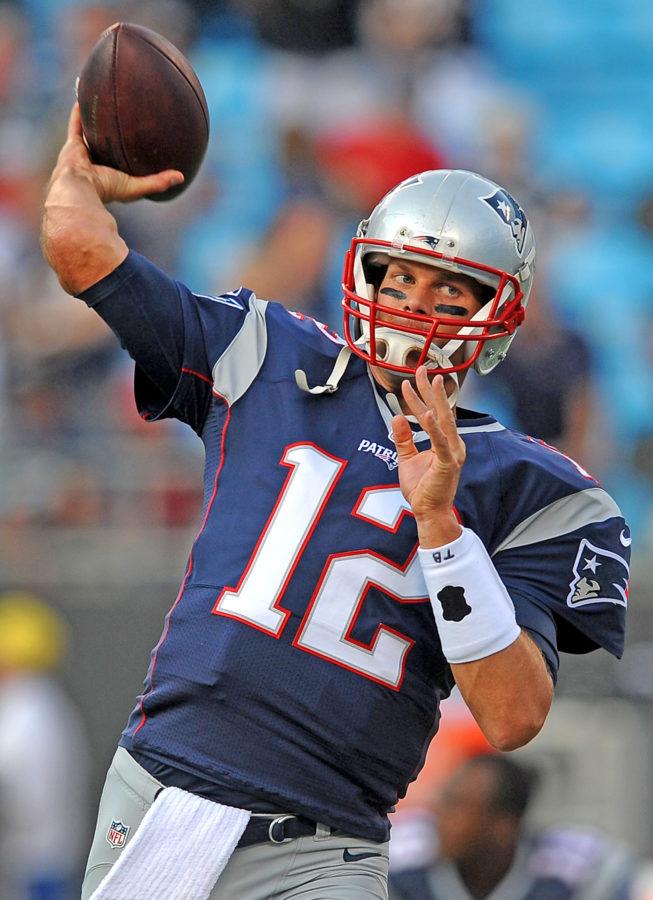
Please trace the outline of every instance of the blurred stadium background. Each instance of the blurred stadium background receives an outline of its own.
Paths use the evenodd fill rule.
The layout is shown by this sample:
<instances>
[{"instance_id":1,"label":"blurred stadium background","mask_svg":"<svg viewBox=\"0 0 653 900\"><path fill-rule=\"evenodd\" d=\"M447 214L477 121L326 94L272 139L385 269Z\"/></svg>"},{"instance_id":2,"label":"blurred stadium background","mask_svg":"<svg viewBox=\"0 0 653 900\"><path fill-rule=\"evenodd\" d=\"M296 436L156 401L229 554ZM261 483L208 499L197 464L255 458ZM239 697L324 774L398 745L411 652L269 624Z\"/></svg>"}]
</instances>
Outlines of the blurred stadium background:
<instances>
[{"instance_id":1,"label":"blurred stadium background","mask_svg":"<svg viewBox=\"0 0 653 900\"><path fill-rule=\"evenodd\" d=\"M653 6L649 0L453 0L147 0L97 3L62 0L0 1L0 591L29 591L47 602L67 627L67 649L51 676L77 709L88 763L90 799L69 814L59 807L63 829L90 829L104 773L178 586L200 509L201 444L174 424L143 425L131 402L132 367L109 332L82 304L64 295L39 254L38 225L44 187L60 146L79 68L102 29L118 20L138 22L163 33L189 56L205 88L212 120L211 146L197 182L174 204L141 203L114 210L127 241L199 292L217 292L244 284L340 328L339 284L342 255L355 225L392 184L417 170L442 166L472 168L498 181L515 194L534 221L540 256L537 296L509 359L486 384L473 375L465 386L465 401L567 451L602 480L623 508L633 528L633 577L627 654L619 664L604 653L563 659L556 703L545 732L524 753L549 776L533 816L539 821L596 825L646 859L652 847L653 565ZM0 848L6 848L17 821L4 789L13 777L11 750L0 758ZM4 716L0 733L9 734L15 720ZM37 717L30 735L44 740Z\"/></svg>"}]
</instances>

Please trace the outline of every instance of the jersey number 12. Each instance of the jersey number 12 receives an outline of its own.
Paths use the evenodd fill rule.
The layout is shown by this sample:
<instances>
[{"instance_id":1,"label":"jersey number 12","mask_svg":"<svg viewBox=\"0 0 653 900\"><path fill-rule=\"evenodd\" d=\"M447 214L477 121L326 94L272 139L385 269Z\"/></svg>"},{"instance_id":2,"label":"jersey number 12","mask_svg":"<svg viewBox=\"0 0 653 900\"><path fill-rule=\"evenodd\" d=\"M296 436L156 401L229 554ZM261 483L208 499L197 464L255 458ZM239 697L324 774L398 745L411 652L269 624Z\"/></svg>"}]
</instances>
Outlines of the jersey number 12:
<instances>
[{"instance_id":1,"label":"jersey number 12","mask_svg":"<svg viewBox=\"0 0 653 900\"><path fill-rule=\"evenodd\" d=\"M354 638L352 632L369 587L376 587L400 603L428 602L428 596L416 553L417 543L403 567L369 549L333 554L328 557L293 643L298 649L311 653L396 690L401 687L407 654L415 641L380 622L370 643L366 644ZM285 590L339 478L347 464L313 444L305 443L288 446L281 461L290 471L241 579L235 588L224 588L212 612L242 621L277 638L281 635L291 613L280 606ZM411 511L397 486L384 486L365 489L351 514L391 532L397 532L402 516Z\"/></svg>"}]
</instances>

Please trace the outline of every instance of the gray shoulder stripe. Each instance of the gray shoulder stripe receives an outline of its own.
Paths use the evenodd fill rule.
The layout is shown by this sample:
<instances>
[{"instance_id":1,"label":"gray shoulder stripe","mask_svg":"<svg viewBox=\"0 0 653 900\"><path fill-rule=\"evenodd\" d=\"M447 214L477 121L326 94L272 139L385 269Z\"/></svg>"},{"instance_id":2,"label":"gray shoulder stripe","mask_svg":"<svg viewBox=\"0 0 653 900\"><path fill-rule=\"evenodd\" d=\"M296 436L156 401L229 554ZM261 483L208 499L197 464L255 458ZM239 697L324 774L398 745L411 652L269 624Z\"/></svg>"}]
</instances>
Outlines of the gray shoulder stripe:
<instances>
[{"instance_id":1,"label":"gray shoulder stripe","mask_svg":"<svg viewBox=\"0 0 653 900\"><path fill-rule=\"evenodd\" d=\"M499 421L485 425L475 426L466 426L458 427L457 430L459 434L466 434L480 432L494 432L507 430Z\"/></svg>"},{"instance_id":2,"label":"gray shoulder stripe","mask_svg":"<svg viewBox=\"0 0 653 900\"><path fill-rule=\"evenodd\" d=\"M562 498L541 509L521 522L501 543L491 554L495 555L504 550L537 543L569 533L587 525L615 517L621 516L621 511L613 499L602 488L590 488Z\"/></svg>"},{"instance_id":3,"label":"gray shoulder stripe","mask_svg":"<svg viewBox=\"0 0 653 900\"><path fill-rule=\"evenodd\" d=\"M263 363L267 348L267 330L265 314L268 303L259 299L252 295L249 302L249 310L240 329L215 364L212 372L214 388L231 405L244 395L256 377Z\"/></svg>"}]
</instances>

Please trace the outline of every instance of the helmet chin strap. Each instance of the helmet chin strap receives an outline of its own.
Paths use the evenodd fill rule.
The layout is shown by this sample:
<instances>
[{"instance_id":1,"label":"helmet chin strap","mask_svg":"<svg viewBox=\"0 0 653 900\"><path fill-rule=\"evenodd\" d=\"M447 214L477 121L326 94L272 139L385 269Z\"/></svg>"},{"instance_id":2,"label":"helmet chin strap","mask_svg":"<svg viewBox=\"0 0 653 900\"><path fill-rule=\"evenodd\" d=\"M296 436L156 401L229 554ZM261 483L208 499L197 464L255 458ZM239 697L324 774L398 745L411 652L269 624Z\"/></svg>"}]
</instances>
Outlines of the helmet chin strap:
<instances>
[{"instance_id":1,"label":"helmet chin strap","mask_svg":"<svg viewBox=\"0 0 653 900\"><path fill-rule=\"evenodd\" d=\"M409 356L421 354L424 347L425 339L418 336L400 332L390 327L379 326L374 329L377 352L379 356L379 345L383 344L386 351L383 357L383 361L394 365L407 367ZM428 352L427 361L444 370L444 374L452 380L454 388L448 398L449 405L453 409L456 404L460 389L458 372L445 372L450 365L450 357L462 341L449 341L443 348L432 344ZM361 324L363 333L355 343L365 348L370 353L369 328L369 323L364 320ZM398 400L394 394L388 394L388 401L395 414L403 414ZM394 375L401 378L411 378L413 375L395 372Z\"/></svg>"}]
</instances>

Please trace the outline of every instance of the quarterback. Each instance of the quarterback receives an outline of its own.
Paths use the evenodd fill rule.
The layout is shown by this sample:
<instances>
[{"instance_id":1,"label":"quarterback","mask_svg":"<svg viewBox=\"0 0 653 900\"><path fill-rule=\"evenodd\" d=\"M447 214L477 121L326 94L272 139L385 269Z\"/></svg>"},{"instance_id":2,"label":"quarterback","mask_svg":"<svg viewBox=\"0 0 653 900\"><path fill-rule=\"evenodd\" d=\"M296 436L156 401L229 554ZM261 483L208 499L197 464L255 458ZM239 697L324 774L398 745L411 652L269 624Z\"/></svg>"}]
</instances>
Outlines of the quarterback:
<instances>
[{"instance_id":1,"label":"quarterback","mask_svg":"<svg viewBox=\"0 0 653 900\"><path fill-rule=\"evenodd\" d=\"M536 264L532 226L518 203L501 187L470 171L420 172L394 188L361 224L344 260L343 339L313 320L241 288L218 297L195 293L128 248L105 204L164 190L182 177L170 171L138 179L90 163L75 108L44 204L43 251L65 290L97 310L135 361L135 400L145 420L175 417L196 431L206 450L204 505L185 573L107 776L83 889L83 898L334 898L350 900L387 897L389 812L419 771L429 742L438 728L440 702L456 683L489 742L503 751L518 748L539 732L550 708L561 652L582 653L601 647L621 655L628 580L630 533L615 502L579 464L533 438L511 432L490 416L457 408L458 389L470 367L485 376L504 358L525 313Z\"/></svg>"}]
</instances>

